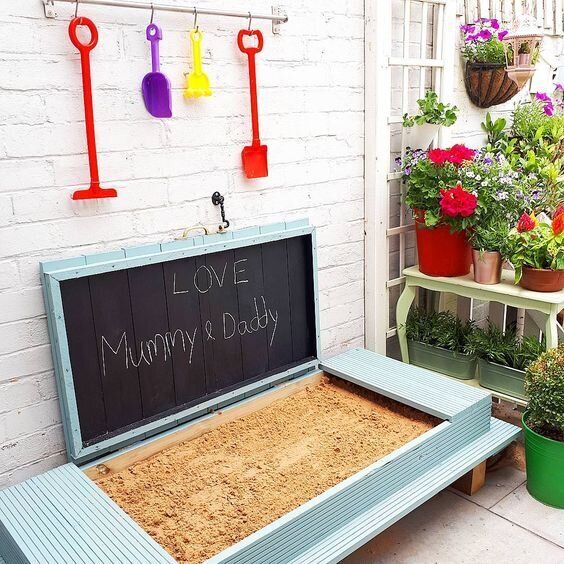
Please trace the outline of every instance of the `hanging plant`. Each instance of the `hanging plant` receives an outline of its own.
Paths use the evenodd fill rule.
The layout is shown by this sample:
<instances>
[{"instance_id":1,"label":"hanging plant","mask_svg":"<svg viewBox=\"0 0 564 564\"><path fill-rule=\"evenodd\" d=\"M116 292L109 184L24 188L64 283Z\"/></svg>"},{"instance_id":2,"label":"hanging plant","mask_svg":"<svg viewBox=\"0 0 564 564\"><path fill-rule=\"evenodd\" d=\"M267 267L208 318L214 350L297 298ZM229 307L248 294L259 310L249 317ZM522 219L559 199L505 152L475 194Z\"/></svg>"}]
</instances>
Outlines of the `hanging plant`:
<instances>
[{"instance_id":1,"label":"hanging plant","mask_svg":"<svg viewBox=\"0 0 564 564\"><path fill-rule=\"evenodd\" d=\"M471 24L466 24L461 27L464 42L461 48L461 53L466 62L464 77L466 89L472 103L479 107L484 108L505 103L519 92L520 88L509 76L506 69L506 56L503 41L508 34L508 30L502 29L497 19L481 18Z\"/></svg>"}]
</instances>

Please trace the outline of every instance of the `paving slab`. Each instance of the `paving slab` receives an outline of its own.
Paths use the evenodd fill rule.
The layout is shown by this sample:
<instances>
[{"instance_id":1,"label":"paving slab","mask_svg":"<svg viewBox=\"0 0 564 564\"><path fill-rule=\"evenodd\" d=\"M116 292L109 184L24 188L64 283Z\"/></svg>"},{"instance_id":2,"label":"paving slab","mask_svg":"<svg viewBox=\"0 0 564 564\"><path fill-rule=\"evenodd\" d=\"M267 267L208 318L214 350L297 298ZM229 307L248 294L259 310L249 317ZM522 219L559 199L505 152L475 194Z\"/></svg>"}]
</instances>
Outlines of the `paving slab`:
<instances>
[{"instance_id":1,"label":"paving slab","mask_svg":"<svg viewBox=\"0 0 564 564\"><path fill-rule=\"evenodd\" d=\"M526 489L526 484L522 484L513 492L491 508L491 511L517 524L558 545L564 549L564 510L552 508L539 502L529 495ZM564 555L562 561L564 563Z\"/></svg>"},{"instance_id":2,"label":"paving slab","mask_svg":"<svg viewBox=\"0 0 564 564\"><path fill-rule=\"evenodd\" d=\"M450 491L488 509L492 507L521 485L526 481L526 473L509 466L507 466L487 473L485 485L476 493L472 497L456 490L452 489Z\"/></svg>"},{"instance_id":3,"label":"paving slab","mask_svg":"<svg viewBox=\"0 0 564 564\"><path fill-rule=\"evenodd\" d=\"M522 564L541 562L545 564L562 564L564 560L564 549L464 498L446 489L378 536L372 541L345 559L342 564L371 564L375 563L406 564L488 564Z\"/></svg>"}]
</instances>

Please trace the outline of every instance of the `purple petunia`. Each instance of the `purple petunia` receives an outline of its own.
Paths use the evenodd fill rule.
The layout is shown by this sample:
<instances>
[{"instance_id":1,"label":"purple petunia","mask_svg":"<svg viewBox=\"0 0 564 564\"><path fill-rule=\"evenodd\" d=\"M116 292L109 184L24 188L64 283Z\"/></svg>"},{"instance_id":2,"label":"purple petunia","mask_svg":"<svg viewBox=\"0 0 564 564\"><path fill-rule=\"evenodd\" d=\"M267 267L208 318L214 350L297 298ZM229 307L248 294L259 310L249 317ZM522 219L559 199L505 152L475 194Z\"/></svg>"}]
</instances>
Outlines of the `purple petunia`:
<instances>
[{"instance_id":1,"label":"purple petunia","mask_svg":"<svg viewBox=\"0 0 564 564\"><path fill-rule=\"evenodd\" d=\"M483 29L479 32L478 37L481 39L485 41L489 41L492 37L492 32L488 29Z\"/></svg>"},{"instance_id":2,"label":"purple petunia","mask_svg":"<svg viewBox=\"0 0 564 564\"><path fill-rule=\"evenodd\" d=\"M545 93L537 92L534 98L543 104L543 109L544 113L548 116L554 116L554 107L552 99Z\"/></svg>"},{"instance_id":3,"label":"purple petunia","mask_svg":"<svg viewBox=\"0 0 564 564\"><path fill-rule=\"evenodd\" d=\"M490 21L490 25L493 29L498 30L500 26L499 21L496 19L491 19Z\"/></svg>"},{"instance_id":4,"label":"purple petunia","mask_svg":"<svg viewBox=\"0 0 564 564\"><path fill-rule=\"evenodd\" d=\"M502 41L506 36L508 34L508 30L503 30L499 32L498 33L498 40Z\"/></svg>"}]
</instances>

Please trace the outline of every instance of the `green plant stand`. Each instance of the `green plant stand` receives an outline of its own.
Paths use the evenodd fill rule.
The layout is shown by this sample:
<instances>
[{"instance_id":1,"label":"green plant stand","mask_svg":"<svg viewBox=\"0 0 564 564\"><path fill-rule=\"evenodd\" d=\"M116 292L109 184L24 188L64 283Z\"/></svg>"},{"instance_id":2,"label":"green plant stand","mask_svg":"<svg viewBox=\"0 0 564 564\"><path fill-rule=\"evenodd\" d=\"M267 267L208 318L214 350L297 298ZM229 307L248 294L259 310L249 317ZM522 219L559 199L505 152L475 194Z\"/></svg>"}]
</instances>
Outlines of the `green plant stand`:
<instances>
[{"instance_id":1,"label":"green plant stand","mask_svg":"<svg viewBox=\"0 0 564 564\"><path fill-rule=\"evenodd\" d=\"M564 291L549 293L534 292L513 284L513 271L503 271L501 283L493 285L482 285L475 282L471 273L465 276L452 278L440 277L431 277L421 273L417 265L404 269L405 286L397 304L397 331L401 352L402 360L408 364L410 360L405 325L410 308L416 296L417 288L422 288L434 291L451 293L463 297L486 301L494 301L513 307L537 311L546 316L544 324L544 331L547 349L554 348L558 345L558 332L557 315L564 307Z\"/></svg>"}]
</instances>

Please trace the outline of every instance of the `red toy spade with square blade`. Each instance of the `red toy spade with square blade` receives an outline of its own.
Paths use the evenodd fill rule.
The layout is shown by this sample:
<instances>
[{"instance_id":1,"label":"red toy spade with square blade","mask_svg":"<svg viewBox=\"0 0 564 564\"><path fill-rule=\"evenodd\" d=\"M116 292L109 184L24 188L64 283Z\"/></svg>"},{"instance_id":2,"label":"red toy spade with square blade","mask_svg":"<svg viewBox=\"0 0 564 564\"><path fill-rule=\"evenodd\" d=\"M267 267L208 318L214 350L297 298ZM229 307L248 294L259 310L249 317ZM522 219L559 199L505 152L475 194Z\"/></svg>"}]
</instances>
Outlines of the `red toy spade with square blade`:
<instances>
[{"instance_id":1,"label":"red toy spade with square blade","mask_svg":"<svg viewBox=\"0 0 564 564\"><path fill-rule=\"evenodd\" d=\"M76 17L71 20L69 27L69 35L72 43L79 50L81 62L86 133L91 181L90 189L74 191L72 198L78 200L117 197L117 191L112 188L100 188L96 147L95 136L90 63L90 52L96 47L98 40L98 32L96 26L90 19L83 17ZM77 35L77 26L84 26L89 29L91 36L89 42L85 44L81 42Z\"/></svg>"},{"instance_id":2,"label":"red toy spade with square blade","mask_svg":"<svg viewBox=\"0 0 564 564\"><path fill-rule=\"evenodd\" d=\"M257 93L255 55L261 51L263 47L263 36L260 30L248 30L244 29L239 31L237 41L239 49L248 56L251 106L252 128L253 137L251 146L245 146L242 152L243 167L247 178L258 178L268 176L267 149L267 145L261 145L259 134L258 108ZM254 47L244 45L244 37L256 37L258 42Z\"/></svg>"}]
</instances>

